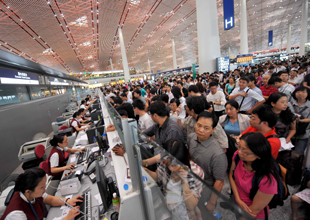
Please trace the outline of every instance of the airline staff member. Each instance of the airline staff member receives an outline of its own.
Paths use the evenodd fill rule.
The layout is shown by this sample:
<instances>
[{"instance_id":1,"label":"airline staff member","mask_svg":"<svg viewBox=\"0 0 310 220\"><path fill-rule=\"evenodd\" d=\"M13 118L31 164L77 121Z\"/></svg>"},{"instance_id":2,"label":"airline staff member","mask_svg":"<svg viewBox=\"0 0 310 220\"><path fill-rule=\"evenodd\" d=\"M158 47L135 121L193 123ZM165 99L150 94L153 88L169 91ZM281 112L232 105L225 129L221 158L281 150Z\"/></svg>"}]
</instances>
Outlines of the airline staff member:
<instances>
[{"instance_id":1,"label":"airline staff member","mask_svg":"<svg viewBox=\"0 0 310 220\"><path fill-rule=\"evenodd\" d=\"M83 123L87 121L88 120L90 120L90 117L86 117L85 114L85 109L82 108L78 110L79 114L80 112L81 118L79 122Z\"/></svg>"},{"instance_id":2,"label":"airline staff member","mask_svg":"<svg viewBox=\"0 0 310 220\"><path fill-rule=\"evenodd\" d=\"M46 217L47 211L45 205L46 204L53 206L57 206L66 205L61 200L61 197L49 195L45 192L46 184L46 175L45 171L39 168L33 168L25 171L24 173L20 174L15 183L15 192L12 198L1 219L2 220L17 220L15 219L24 220L30 219L33 220L40 220ZM62 198L65 201L71 206L75 206L77 202L82 202L83 197L79 195L71 199ZM71 209L67 216L61 219L66 220L73 219L80 214L78 210ZM75 207L78 209L80 207Z\"/></svg>"},{"instance_id":3,"label":"airline staff member","mask_svg":"<svg viewBox=\"0 0 310 220\"><path fill-rule=\"evenodd\" d=\"M70 124L71 129L72 127L72 132L76 132L78 133L79 131L87 129L87 128L91 126L87 125L86 126L82 128L80 122L81 117L81 113L80 112L76 112L73 114L73 118Z\"/></svg>"},{"instance_id":4,"label":"airline staff member","mask_svg":"<svg viewBox=\"0 0 310 220\"><path fill-rule=\"evenodd\" d=\"M50 153L48 160L50 164L50 172L52 176L62 177L61 176L64 170L69 170L74 169L75 163L72 163L66 166L65 156L65 152L72 153L74 153L78 151L81 152L85 149L85 147L80 149L72 149L67 147L68 145L68 140L66 135L62 134L57 134L59 135L54 135L53 139L50 140L50 143L53 147Z\"/></svg>"}]
</instances>

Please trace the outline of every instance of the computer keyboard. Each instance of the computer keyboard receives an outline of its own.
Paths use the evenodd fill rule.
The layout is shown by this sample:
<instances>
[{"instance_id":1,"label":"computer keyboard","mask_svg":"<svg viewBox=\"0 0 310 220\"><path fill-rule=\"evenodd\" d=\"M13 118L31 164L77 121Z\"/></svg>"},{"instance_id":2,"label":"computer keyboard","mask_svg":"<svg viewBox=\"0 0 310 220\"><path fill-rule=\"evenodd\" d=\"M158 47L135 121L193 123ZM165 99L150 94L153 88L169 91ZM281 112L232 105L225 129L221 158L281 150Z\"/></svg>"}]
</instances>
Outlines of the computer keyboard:
<instances>
[{"instance_id":1,"label":"computer keyboard","mask_svg":"<svg viewBox=\"0 0 310 220\"><path fill-rule=\"evenodd\" d=\"M86 193L82 195L83 197L83 202L79 202L75 205L78 206L80 206L80 211L84 213L86 214L84 216L81 212L77 217L76 215L75 220L90 220L92 219L91 208L91 196L90 191L87 191Z\"/></svg>"},{"instance_id":2,"label":"computer keyboard","mask_svg":"<svg viewBox=\"0 0 310 220\"><path fill-rule=\"evenodd\" d=\"M77 159L77 164L79 164L86 160L88 158L88 154L89 150L87 149L86 149L81 152L83 153L79 153L78 160Z\"/></svg>"}]
</instances>

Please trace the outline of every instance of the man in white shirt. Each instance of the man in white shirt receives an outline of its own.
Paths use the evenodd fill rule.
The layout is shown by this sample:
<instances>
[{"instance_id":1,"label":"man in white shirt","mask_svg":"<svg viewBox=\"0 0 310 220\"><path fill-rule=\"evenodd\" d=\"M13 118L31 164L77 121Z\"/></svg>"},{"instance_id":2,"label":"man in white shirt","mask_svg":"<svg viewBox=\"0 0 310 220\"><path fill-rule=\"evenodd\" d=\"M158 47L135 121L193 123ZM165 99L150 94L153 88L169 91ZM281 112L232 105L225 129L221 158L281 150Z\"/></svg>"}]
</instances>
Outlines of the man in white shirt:
<instances>
[{"instance_id":1,"label":"man in white shirt","mask_svg":"<svg viewBox=\"0 0 310 220\"><path fill-rule=\"evenodd\" d=\"M268 83L269 84L276 88L278 88L279 92L285 93L287 96L289 100L291 96L291 94L295 89L295 87L288 83L283 82L281 78L275 76L271 78ZM281 75L284 74L283 72Z\"/></svg>"},{"instance_id":2,"label":"man in white shirt","mask_svg":"<svg viewBox=\"0 0 310 220\"><path fill-rule=\"evenodd\" d=\"M212 102L214 105L214 111L216 116L219 117L224 114L225 107L226 101L224 93L222 91L218 91L217 88L218 87L217 82L212 81L209 85L210 92L207 97L207 101L210 102Z\"/></svg>"},{"instance_id":3,"label":"man in white shirt","mask_svg":"<svg viewBox=\"0 0 310 220\"><path fill-rule=\"evenodd\" d=\"M133 100L129 99L127 95L124 93L123 94L122 92L121 97L124 103L127 103L132 104L133 102Z\"/></svg>"},{"instance_id":4,"label":"man in white shirt","mask_svg":"<svg viewBox=\"0 0 310 220\"><path fill-rule=\"evenodd\" d=\"M171 91L171 85L167 84L165 86L166 94L167 94L169 98L169 102L170 104L171 99L175 98L174 97Z\"/></svg>"},{"instance_id":5,"label":"man in white shirt","mask_svg":"<svg viewBox=\"0 0 310 220\"><path fill-rule=\"evenodd\" d=\"M148 115L145 111L145 106L143 102L141 100L137 99L135 101L134 99L133 105L134 111L136 115L139 115L139 119L138 122L140 130L143 131L147 130L147 129L155 124L155 123L152 119L150 115Z\"/></svg>"},{"instance_id":6,"label":"man in white shirt","mask_svg":"<svg viewBox=\"0 0 310 220\"><path fill-rule=\"evenodd\" d=\"M110 99L113 95L115 98L115 94L114 93L109 90L111 89L107 89L106 92L107 95L106 96L108 101L110 101Z\"/></svg>"},{"instance_id":7,"label":"man in white shirt","mask_svg":"<svg viewBox=\"0 0 310 220\"><path fill-rule=\"evenodd\" d=\"M254 109L265 102L265 99L260 95L256 92L252 90L248 87L248 83L251 81L246 77L241 77L239 81L239 87L235 88L229 96L229 100L233 100L233 99L238 102L239 106L239 112L247 114L251 114ZM254 101L256 101L255 105L253 105Z\"/></svg>"},{"instance_id":8,"label":"man in white shirt","mask_svg":"<svg viewBox=\"0 0 310 220\"><path fill-rule=\"evenodd\" d=\"M297 74L297 72L294 68L294 70L291 70L290 75L288 81L288 83L294 86L301 84L303 81L303 77L299 77Z\"/></svg>"}]
</instances>

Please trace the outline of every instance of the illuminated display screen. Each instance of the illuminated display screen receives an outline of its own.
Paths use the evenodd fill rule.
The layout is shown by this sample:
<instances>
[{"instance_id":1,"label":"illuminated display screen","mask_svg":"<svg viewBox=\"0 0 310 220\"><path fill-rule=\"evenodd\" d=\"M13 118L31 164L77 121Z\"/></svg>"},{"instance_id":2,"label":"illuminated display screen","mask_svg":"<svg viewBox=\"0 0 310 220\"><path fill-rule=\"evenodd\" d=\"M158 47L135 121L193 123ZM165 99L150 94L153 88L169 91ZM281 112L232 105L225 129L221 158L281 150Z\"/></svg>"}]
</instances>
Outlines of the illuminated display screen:
<instances>
[{"instance_id":1,"label":"illuminated display screen","mask_svg":"<svg viewBox=\"0 0 310 220\"><path fill-rule=\"evenodd\" d=\"M227 57L221 57L217 58L218 71L226 72L230 70L230 63L229 56L225 56Z\"/></svg>"},{"instance_id":2,"label":"illuminated display screen","mask_svg":"<svg viewBox=\"0 0 310 220\"><path fill-rule=\"evenodd\" d=\"M238 57L237 59L237 63L247 62L251 62L253 60L253 56L248 56L244 57Z\"/></svg>"}]
</instances>

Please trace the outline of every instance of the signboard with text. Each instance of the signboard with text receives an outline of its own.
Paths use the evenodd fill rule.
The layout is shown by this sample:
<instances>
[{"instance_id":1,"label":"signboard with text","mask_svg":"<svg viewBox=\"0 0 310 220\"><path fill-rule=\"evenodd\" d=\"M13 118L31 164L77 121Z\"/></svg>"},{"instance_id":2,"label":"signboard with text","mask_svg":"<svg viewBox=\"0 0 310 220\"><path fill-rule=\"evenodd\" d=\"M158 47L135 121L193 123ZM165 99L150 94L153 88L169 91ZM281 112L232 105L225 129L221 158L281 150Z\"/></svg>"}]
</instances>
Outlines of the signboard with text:
<instances>
[{"instance_id":1,"label":"signboard with text","mask_svg":"<svg viewBox=\"0 0 310 220\"><path fill-rule=\"evenodd\" d=\"M230 70L230 63L229 56L225 56L227 57L221 57L217 58L217 63L218 71L227 72Z\"/></svg>"},{"instance_id":2,"label":"signboard with text","mask_svg":"<svg viewBox=\"0 0 310 220\"><path fill-rule=\"evenodd\" d=\"M223 4L224 22L224 30L228 30L234 27L234 0L223 0Z\"/></svg>"},{"instance_id":3,"label":"signboard with text","mask_svg":"<svg viewBox=\"0 0 310 220\"><path fill-rule=\"evenodd\" d=\"M273 46L273 30L270 30L268 34L268 44L269 48L271 46Z\"/></svg>"},{"instance_id":4,"label":"signboard with text","mask_svg":"<svg viewBox=\"0 0 310 220\"><path fill-rule=\"evenodd\" d=\"M68 80L61 79L61 78L49 77L50 84L53 85L68 85L70 84L66 81Z\"/></svg>"},{"instance_id":5,"label":"signboard with text","mask_svg":"<svg viewBox=\"0 0 310 220\"><path fill-rule=\"evenodd\" d=\"M21 71L16 70L4 69L0 68L0 83L3 84L26 84L39 85L39 80L38 75Z\"/></svg>"}]
</instances>

